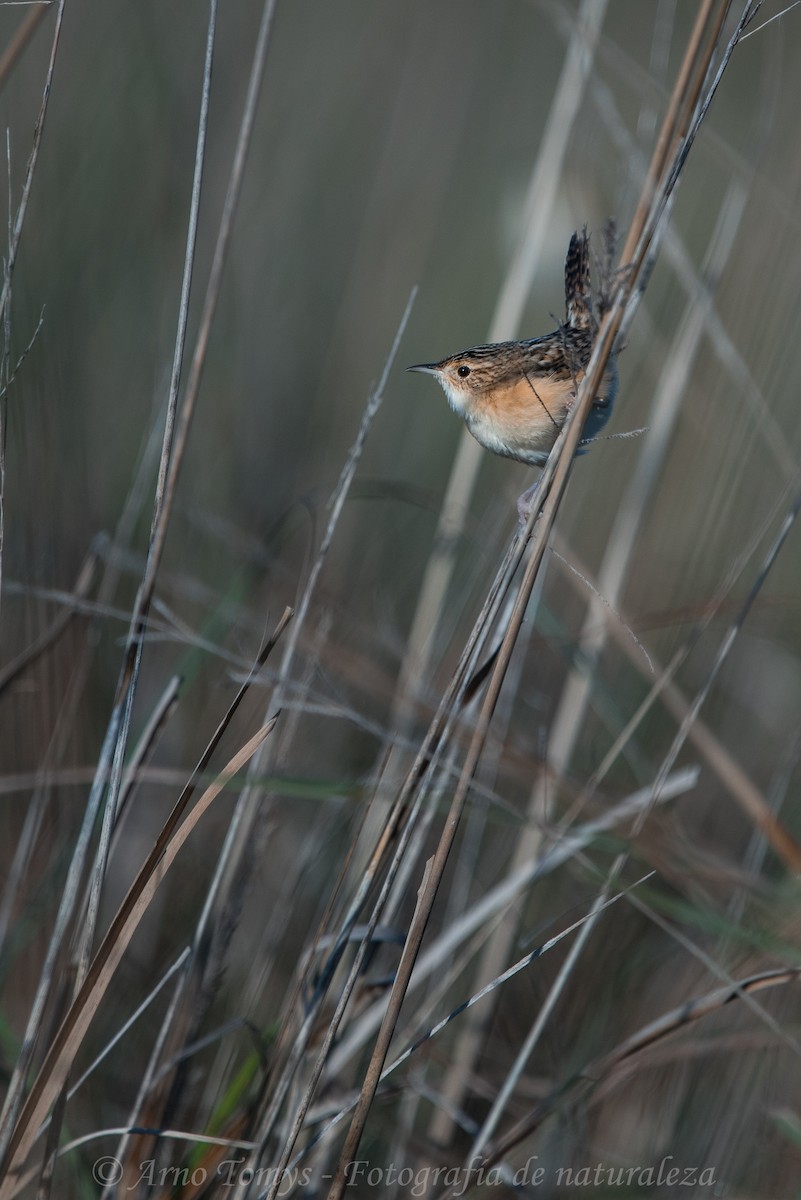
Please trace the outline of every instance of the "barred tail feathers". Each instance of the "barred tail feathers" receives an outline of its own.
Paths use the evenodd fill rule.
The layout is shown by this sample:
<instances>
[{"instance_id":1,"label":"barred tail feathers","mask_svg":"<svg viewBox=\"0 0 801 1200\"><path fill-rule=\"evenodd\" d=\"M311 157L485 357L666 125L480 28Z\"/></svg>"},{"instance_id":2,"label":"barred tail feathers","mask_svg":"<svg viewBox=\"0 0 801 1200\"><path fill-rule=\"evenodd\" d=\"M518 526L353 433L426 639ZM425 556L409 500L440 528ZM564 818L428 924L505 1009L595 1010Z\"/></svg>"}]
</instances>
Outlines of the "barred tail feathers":
<instances>
[{"instance_id":1,"label":"barred tail feathers","mask_svg":"<svg viewBox=\"0 0 801 1200\"><path fill-rule=\"evenodd\" d=\"M594 332L596 327L592 306L590 270L589 236L585 228L580 232L575 232L571 238L565 262L565 285L566 317L568 326L575 329L585 329Z\"/></svg>"}]
</instances>

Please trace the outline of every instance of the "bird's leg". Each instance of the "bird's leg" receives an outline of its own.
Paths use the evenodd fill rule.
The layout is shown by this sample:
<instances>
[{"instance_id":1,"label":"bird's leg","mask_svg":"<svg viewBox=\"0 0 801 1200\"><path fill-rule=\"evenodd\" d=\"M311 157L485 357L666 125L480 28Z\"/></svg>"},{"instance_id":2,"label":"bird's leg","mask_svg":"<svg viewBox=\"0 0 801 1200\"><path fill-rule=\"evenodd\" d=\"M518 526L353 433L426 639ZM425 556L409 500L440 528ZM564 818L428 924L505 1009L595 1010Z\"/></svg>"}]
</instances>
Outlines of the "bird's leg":
<instances>
[{"instance_id":1,"label":"bird's leg","mask_svg":"<svg viewBox=\"0 0 801 1200\"><path fill-rule=\"evenodd\" d=\"M520 526L525 526L529 518L537 489L539 485L539 480L536 480L525 492L520 495L517 501L517 508Z\"/></svg>"}]
</instances>

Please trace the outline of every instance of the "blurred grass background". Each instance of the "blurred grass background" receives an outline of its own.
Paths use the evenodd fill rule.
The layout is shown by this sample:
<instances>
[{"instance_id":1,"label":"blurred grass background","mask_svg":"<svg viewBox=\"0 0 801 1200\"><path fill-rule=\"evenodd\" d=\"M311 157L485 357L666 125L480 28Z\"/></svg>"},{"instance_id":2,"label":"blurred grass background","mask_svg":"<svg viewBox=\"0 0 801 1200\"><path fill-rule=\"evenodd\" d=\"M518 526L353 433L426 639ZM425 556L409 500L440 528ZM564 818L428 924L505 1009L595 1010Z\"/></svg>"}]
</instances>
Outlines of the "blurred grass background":
<instances>
[{"instance_id":1,"label":"blurred grass background","mask_svg":"<svg viewBox=\"0 0 801 1200\"><path fill-rule=\"evenodd\" d=\"M420 291L304 631L285 713L294 723L269 781L270 814L204 1031L238 1017L270 1030L337 877L386 745L423 727L444 686L514 526L514 498L528 481L522 467L484 455L425 677L416 678L412 730L389 728L395 690L461 427L434 385L401 370L483 341L520 236L524 197L579 6L554 0L340 0L279 3L234 239L157 593L164 625L146 647L134 718L135 737L172 673L184 676L180 702L138 792L110 869L107 920L269 627L298 596L327 519L326 505L414 283ZM41 814L2 955L2 1072L14 1063L111 702L146 540L178 303L205 36L205 8L187 3L76 3L68 5L42 148L13 283L12 362L44 323L7 394L1 665L35 642L56 618L92 545L120 576L98 616L80 619L0 697L0 855L7 875L35 793ZM798 413L801 153L798 138L801 9L759 31L738 48L684 173L659 261L620 362L621 390L610 432L654 425L654 396L675 406L676 418L653 476L618 605L651 655L664 664L700 624L737 557L754 542L742 577L681 668L677 682L687 698L695 694L768 545L757 537L777 504L782 514L801 456ZM797 1006L789 993L762 1002L786 1033L784 1040L744 1006L680 1036L627 1082L552 1120L526 1148L547 1164L676 1162L715 1168L722 1195L793 1197L801 1184L797 1106ZM567 765L549 759L552 729L591 595L554 562L526 637L453 869L451 905L466 907L501 878L529 821L528 795L539 782L545 831L564 816L653 681L643 660L608 642L589 673L589 697ZM695 6L612 0L605 14L579 120L570 133L549 228L519 334L545 333L562 310L562 263L570 232L585 223L598 232L610 212L626 228ZM703 766L697 789L653 814L634 847L639 866L656 869L647 901L734 977L798 960L797 885L692 745L682 759ZM649 916L621 903L602 918L514 1095L509 1115L655 1016L716 985L715 977ZM797 838L801 694L799 532L793 531L703 711L704 721ZM87 1063L190 938L234 801L224 796L177 863L90 1034ZM215 60L196 278L206 279L240 116L260 9L242 1L222 6ZM601 443L577 464L558 526L564 548L594 577L601 568L625 493L648 448L650 437ZM469 1133L433 1125L458 1026L422 1052L402 1093L376 1108L364 1157L383 1162L404 1119L404 1162L461 1161ZM562 950L500 991L458 1109L481 1122L561 961ZM618 842L601 841L516 903L515 957L587 909ZM124 1123L162 1014L153 1008L68 1106L69 1135ZM0 120L9 133L11 197L19 195L51 44L47 16L0 92ZM204 1127L250 1044L241 1029L196 1057L172 1122L184 1129ZM658 702L593 800L593 813L651 781L677 729L674 717ZM89 1195L93 1143L65 1171L54 1194ZM475 989L469 954L432 1021ZM9 43L23 10L0 7L0 46ZM722 223L729 241L723 261L707 264ZM701 336L684 365L686 323ZM265 987L249 991L252 970L265 971Z\"/></svg>"}]
</instances>

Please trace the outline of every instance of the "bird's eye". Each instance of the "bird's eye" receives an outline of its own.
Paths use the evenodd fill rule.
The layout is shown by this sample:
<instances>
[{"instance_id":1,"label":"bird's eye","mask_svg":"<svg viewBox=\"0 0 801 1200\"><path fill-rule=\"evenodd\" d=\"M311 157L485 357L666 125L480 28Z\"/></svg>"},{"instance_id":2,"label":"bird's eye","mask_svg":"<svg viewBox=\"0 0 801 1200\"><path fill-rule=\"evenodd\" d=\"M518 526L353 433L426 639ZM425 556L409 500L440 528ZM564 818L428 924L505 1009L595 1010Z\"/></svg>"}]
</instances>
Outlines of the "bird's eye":
<instances>
[{"instance_id":1,"label":"bird's eye","mask_svg":"<svg viewBox=\"0 0 801 1200\"><path fill-rule=\"evenodd\" d=\"M458 377L465 378L470 375L470 367L466 365L460 365L457 371Z\"/></svg>"}]
</instances>

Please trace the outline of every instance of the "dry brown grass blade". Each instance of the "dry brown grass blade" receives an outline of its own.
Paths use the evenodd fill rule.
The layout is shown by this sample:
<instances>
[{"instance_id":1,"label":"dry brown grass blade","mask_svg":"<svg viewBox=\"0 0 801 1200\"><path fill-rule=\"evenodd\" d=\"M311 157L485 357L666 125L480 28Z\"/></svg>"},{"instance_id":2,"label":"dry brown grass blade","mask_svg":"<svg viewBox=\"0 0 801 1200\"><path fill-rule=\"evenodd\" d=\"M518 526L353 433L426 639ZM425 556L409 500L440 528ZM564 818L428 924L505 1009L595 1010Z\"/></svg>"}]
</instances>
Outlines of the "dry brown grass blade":
<instances>
[{"instance_id":1,"label":"dry brown grass blade","mask_svg":"<svg viewBox=\"0 0 801 1200\"><path fill-rule=\"evenodd\" d=\"M622 264L633 263L639 242L659 187L666 174L671 152L676 146L682 113L686 123L701 87L711 56L702 53L703 45L713 50L729 8L729 3L720 4L716 21L710 36L705 36L717 0L705 0L698 11L678 77L676 81L654 150L637 208L621 256Z\"/></svg>"},{"instance_id":2,"label":"dry brown grass blade","mask_svg":"<svg viewBox=\"0 0 801 1200\"><path fill-rule=\"evenodd\" d=\"M327 526L299 600L296 620L282 659L272 702L281 709L291 680L300 633L308 615L371 427L383 401L386 388L418 291L415 286L411 291L377 384L371 391L356 436L328 505L330 512ZM229 836L218 861L216 882L211 885L219 908L230 902L230 884L236 879L235 891L238 895L252 866L247 866L248 848L265 813L259 780L275 765L260 756L250 764L248 786L243 792L229 828ZM290 1042L290 1032L294 1026L303 978L298 974L288 1000L273 1059L275 1074L265 1108L256 1122L259 1142L265 1141L304 1051L314 1023L316 1010L310 1011ZM191 1012L187 1009L180 1013L178 1004L174 1020L183 1024L182 1036L186 1035L190 1022L198 1024L201 1009L193 998L189 996ZM330 895L329 906L334 904L344 872L344 868ZM195 933L196 942L206 941L202 924ZM225 938L230 937L230 926L226 920L217 925L226 929ZM281 740L289 741L292 730L291 723L289 730L284 730ZM274 755L280 757L281 745L274 747ZM208 906L201 920L208 921ZM212 993L201 985L208 998ZM160 1124L156 1118L148 1124Z\"/></svg>"},{"instance_id":3,"label":"dry brown grass blade","mask_svg":"<svg viewBox=\"0 0 801 1200\"><path fill-rule=\"evenodd\" d=\"M534 856L500 880L461 914L459 918L432 940L418 960L410 986L411 993L420 988L436 974L442 963L446 961L479 930L504 913L534 885L582 852L598 836L631 820L650 800L650 788L640 790L605 811L602 817L581 826L575 826L542 855ZM337 1047L330 1062L332 1076L337 1077L379 1027L383 1012L383 1003L377 1000L353 1025ZM692 790L697 785L698 769L692 768L675 774L669 793L663 792L659 799L660 804Z\"/></svg>"},{"instance_id":4,"label":"dry brown grass blade","mask_svg":"<svg viewBox=\"0 0 801 1200\"><path fill-rule=\"evenodd\" d=\"M660 218L698 126L699 117L693 125L701 89L708 72L730 4L727 0L719 5L707 0L693 30L653 157L644 201L640 204L626 241L622 260L626 267L611 308L601 324L592 357L569 419L561 433L542 478L539 493L539 513L534 505L526 531L533 534L521 585L487 689L477 724L437 849L426 874L381 1027L379 1031L358 1102L329 1191L329 1200L340 1200L347 1184L348 1165L354 1158L371 1107L440 882L443 875L511 657L568 479L585 421L619 331L627 304L631 300ZM751 7L748 3L743 14L743 23Z\"/></svg>"},{"instance_id":5,"label":"dry brown grass blade","mask_svg":"<svg viewBox=\"0 0 801 1200\"><path fill-rule=\"evenodd\" d=\"M75 602L73 607L66 607L61 610L52 623L32 644L18 654L0 670L0 695L42 655L56 643L80 611L81 602L87 599L93 583L98 559L96 550L92 548L81 567L72 592Z\"/></svg>"},{"instance_id":6,"label":"dry brown grass blade","mask_svg":"<svg viewBox=\"0 0 801 1200\"><path fill-rule=\"evenodd\" d=\"M49 4L42 3L34 6L22 21L6 49L0 58L0 90L4 87L39 25L48 14Z\"/></svg>"},{"instance_id":7,"label":"dry brown grass blade","mask_svg":"<svg viewBox=\"0 0 801 1200\"><path fill-rule=\"evenodd\" d=\"M757 973L742 980L715 990L675 1008L644 1027L611 1051L584 1070L583 1076L597 1080L607 1075L626 1060L639 1053L686 1025L698 1020L743 997L797 980L801 974L801 967L774 969Z\"/></svg>"},{"instance_id":8,"label":"dry brown grass blade","mask_svg":"<svg viewBox=\"0 0 801 1200\"><path fill-rule=\"evenodd\" d=\"M529 1109L662 1013L768 967L793 966L792 877L720 782L734 759L734 783L798 838L789 797L801 771L791 542L699 714L692 700L776 522L774 517L721 605L719 588L796 467L792 399L795 212L789 55L801 46L801 9L734 54L672 201L664 203L746 0L639 6L635 23L608 0L543 0L498 14L473 0L453 25L439 6L398 6L390 25L317 11L321 37L311 46L296 6L277 7L275 72L269 67L189 449L148 620L131 734L118 740L121 785L99 924L86 940L86 967L219 718L249 670L265 618L298 593L292 671L271 658L201 775L190 782L176 829L238 746L279 709L284 715L175 861L116 970L68 1072L63 1128L54 1102L13 1185L19 1198L42 1194L42 1160L59 1144L52 1196L69 1195L104 1155L122 1165L121 1195L144 1159L165 1196L199 1168L206 1193L220 1190L214 1153L201 1157L204 1133L239 1137L245 1158L231 1192L242 1200L305 1185L300 1163L328 1188L353 1115L411 920L422 938L355 1160L436 1195L469 1152L485 1154ZM98 527L120 531L96 542L104 575L61 640L7 690L4 793L10 964L2 988L22 1081L7 1126L10 1135L75 992L70 961L112 771L97 772L97 808L85 807L143 569L160 451L179 278L192 156L172 154L170 130L192 141L207 2L177 25L158 10L164 104L142 97L138 41L107 19L89 40L64 35L49 112L63 155L44 146L38 169L65 194L55 211L33 192L14 287L14 311L47 299L49 332L9 395L8 552L13 569L2 627L5 665L55 623ZM516 537L484 617L473 624L513 533L508 491L525 468L483 454L470 518L446 551L454 565L424 660L411 652L441 496L462 426L444 403L395 369L323 572L315 555L330 515L323 502L339 470L364 380L415 278L425 285L409 333L408 360L516 331L486 332L505 269L522 272L530 158L539 153L550 195L533 216L545 235L517 333L541 333L570 230L617 213L623 244L693 27L695 42L652 169L625 317L615 339L622 387L608 436L580 462L560 502L555 455L539 494L553 527L517 634L522 574L548 532L542 518ZM792 1108L791 990L755 994L632 1055L556 1103L544 1125L505 1157L497 1179L546 1144L557 1191L567 1162L646 1162L665 1143L686 1163L715 1158L728 1188L745 1192L756 1171L785 1200L782 1132L746 1144L775 1098ZM231 23L221 8L214 97L215 153L207 160L188 369L263 1ZM561 951L488 994L400 1066L398 1052L500 979L519 954L589 902L621 847L628 877L644 858L654 870L653 907L618 904L582 948L566 991ZM163 755L172 763L136 768L136 794L119 828L126 772L138 729L173 671L188 682ZM14 144L35 115L52 34L41 27L4 91ZM710 731L725 761L708 754L674 808L651 781L680 725L683 763L700 759L691 743ZM616 513L637 507L629 474L650 479L620 591L604 582L603 556L621 553ZM609 608L599 617L554 561L558 531L577 547ZM619 612L657 661L657 686L619 626L594 655L584 613L599 631ZM434 904L430 865L457 785L463 804ZM548 133L569 57L582 61L581 82L569 92L577 120ZM615 255L596 305L599 322L628 274ZM62 903L74 844L86 848L61 941ZM167 984L131 1012L165 950L174 964ZM636 803L649 822L637 839L619 798L647 781ZM461 66L453 89L438 69L443 37ZM560 736L561 695L577 726L572 749ZM573 668L588 685L583 708L565 686ZM685 703L674 719L662 693L675 682ZM612 442L635 424L650 426L642 442ZM723 28L708 70L701 43ZM699 1090L710 1098L700 1125L691 1118ZM495 695L470 746L491 676ZM712 611L690 658L676 659ZM7 368L19 329L6 329ZM407 676L409 706L393 703Z\"/></svg>"},{"instance_id":9,"label":"dry brown grass blade","mask_svg":"<svg viewBox=\"0 0 801 1200\"><path fill-rule=\"evenodd\" d=\"M216 0L211 0L210 6L190 212L172 370L148 547L142 576L135 599L115 699L98 764L98 781L93 787L90 805L99 803L100 779L112 764L100 838L95 859L90 909L81 967L81 975L88 960L92 930L108 858L110 827L117 804L134 697L141 666L144 638L184 457L202 380L211 331L219 300L222 278L230 246L271 35L276 0L265 0L253 56L247 91L229 182L221 217L184 398L179 412L178 401L188 320L188 310L195 251L216 27Z\"/></svg>"},{"instance_id":10,"label":"dry brown grass blade","mask_svg":"<svg viewBox=\"0 0 801 1200\"><path fill-rule=\"evenodd\" d=\"M580 120L607 4L599 0L583 0L568 41L567 51L529 180L518 244L511 255L508 270L499 292L485 339L490 343L517 337L527 298L549 236L550 226L556 211L558 185L571 131ZM476 485L483 452L467 429L462 432L446 487L431 555L420 587L419 598L409 634L406 653L395 696L395 715L408 723L409 708L416 683L427 673L434 644L432 633L441 620L448 589L456 564L456 547L465 526L469 502Z\"/></svg>"},{"instance_id":11,"label":"dry brown grass blade","mask_svg":"<svg viewBox=\"0 0 801 1200\"><path fill-rule=\"evenodd\" d=\"M287 1164L317 1083L321 1075L370 947L372 938L404 856L425 791L427 778L450 731L455 713L460 710L471 667L487 635L522 554L522 541L517 537L505 557L444 696L431 723L418 753L391 808L380 836L359 882L356 893L342 922L333 948L320 972L313 999L307 1006L302 1026L295 1037L281 1076L273 1087L257 1131L258 1150L253 1157L254 1170L259 1163L268 1138L272 1131L291 1079L300 1062L334 971L371 887L386 869L379 894L364 929L347 979L340 992L304 1096L296 1111L290 1132L283 1145L266 1200L275 1200Z\"/></svg>"},{"instance_id":12,"label":"dry brown grass blade","mask_svg":"<svg viewBox=\"0 0 801 1200\"><path fill-rule=\"evenodd\" d=\"M173 823L169 819L124 899L93 959L86 977L51 1044L22 1110L9 1146L9 1163L0 1191L0 1200L8 1200L17 1193L18 1179L39 1129L64 1082L91 1022L130 941L172 863L202 817L217 797L257 751L274 727L277 720L276 715L254 735L231 759L212 785L205 791L179 828L172 833Z\"/></svg>"},{"instance_id":13,"label":"dry brown grass blade","mask_svg":"<svg viewBox=\"0 0 801 1200\"><path fill-rule=\"evenodd\" d=\"M779 858L793 871L801 872L801 845L788 829L771 810L766 798L729 750L706 723L698 717L689 728L687 737L728 790L732 798L760 832ZM608 769L630 739L653 703L658 699L679 724L686 720L690 707L690 702L675 682L675 672L689 652L689 644L678 653L666 668L655 659L656 679L651 683L649 692L618 737L598 769L590 779L577 800L577 807L581 806L596 789ZM606 630L639 673L644 673L642 658L621 621L612 616L606 622ZM572 572L566 569L564 573L569 583L578 589L584 586ZM595 585L587 566L580 562L580 571Z\"/></svg>"},{"instance_id":14,"label":"dry brown grass blade","mask_svg":"<svg viewBox=\"0 0 801 1200\"><path fill-rule=\"evenodd\" d=\"M752 993L794 982L801 976L801 967L769 970L755 974L728 986L717 989L669 1011L661 1017L645 1026L610 1052L596 1060L552 1092L489 1148L480 1165L483 1171L500 1162L513 1148L538 1129L560 1102L581 1088L599 1084L624 1062L680 1029ZM448 1190L440 1195L436 1200L453 1200L470 1188L460 1184L461 1191Z\"/></svg>"}]
</instances>

